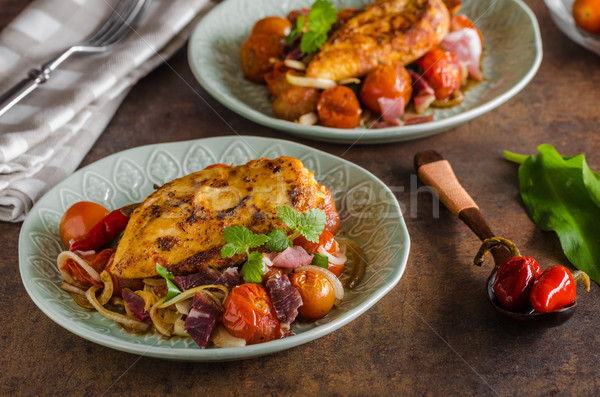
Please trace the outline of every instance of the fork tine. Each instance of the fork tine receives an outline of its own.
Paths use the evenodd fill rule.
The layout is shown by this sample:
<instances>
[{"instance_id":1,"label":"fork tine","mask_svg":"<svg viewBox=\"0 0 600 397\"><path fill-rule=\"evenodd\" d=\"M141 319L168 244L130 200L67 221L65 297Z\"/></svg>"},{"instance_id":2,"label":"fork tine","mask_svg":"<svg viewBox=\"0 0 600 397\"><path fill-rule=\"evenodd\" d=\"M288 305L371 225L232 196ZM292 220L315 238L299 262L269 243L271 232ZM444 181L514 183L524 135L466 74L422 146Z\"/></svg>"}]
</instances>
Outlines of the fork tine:
<instances>
[{"instance_id":1,"label":"fork tine","mask_svg":"<svg viewBox=\"0 0 600 397\"><path fill-rule=\"evenodd\" d=\"M92 43L96 41L100 37L104 35L110 27L114 25L115 21L117 21L119 17L123 12L124 8L133 1L129 0L121 0L113 10L109 17L105 20L100 28L90 37L86 40L86 44Z\"/></svg>"},{"instance_id":2,"label":"fork tine","mask_svg":"<svg viewBox=\"0 0 600 397\"><path fill-rule=\"evenodd\" d=\"M104 46L111 46L118 43L128 36L129 32L132 31L135 24L141 16L144 9L148 2L147 0L139 0L135 8L129 16L114 34L110 37L105 40L102 44Z\"/></svg>"},{"instance_id":3,"label":"fork tine","mask_svg":"<svg viewBox=\"0 0 600 397\"><path fill-rule=\"evenodd\" d=\"M115 16L112 21L107 27L103 33L97 37L96 37L94 41L90 41L89 44L95 46L104 46L103 43L110 39L122 26L126 26L127 22L130 17L136 10L140 0L122 0L121 3L125 3L124 9L119 13L115 12L114 14Z\"/></svg>"}]
</instances>

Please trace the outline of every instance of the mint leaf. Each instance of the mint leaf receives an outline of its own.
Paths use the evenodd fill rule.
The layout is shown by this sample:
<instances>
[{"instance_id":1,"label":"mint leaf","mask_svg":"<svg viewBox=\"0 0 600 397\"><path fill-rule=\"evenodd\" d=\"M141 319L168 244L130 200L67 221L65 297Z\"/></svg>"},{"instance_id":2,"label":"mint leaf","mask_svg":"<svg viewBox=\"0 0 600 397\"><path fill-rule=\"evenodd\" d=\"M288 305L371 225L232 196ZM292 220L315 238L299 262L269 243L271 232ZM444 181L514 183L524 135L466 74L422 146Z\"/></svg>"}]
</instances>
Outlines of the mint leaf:
<instances>
[{"instance_id":1,"label":"mint leaf","mask_svg":"<svg viewBox=\"0 0 600 397\"><path fill-rule=\"evenodd\" d=\"M277 214L279 218L285 225L291 229L296 229L297 226L300 220L300 214L290 207L284 206L276 206Z\"/></svg>"},{"instance_id":2,"label":"mint leaf","mask_svg":"<svg viewBox=\"0 0 600 397\"><path fill-rule=\"evenodd\" d=\"M336 22L338 13L335 7L328 0L315 0L308 15L308 25L310 29L314 31L327 33L332 24Z\"/></svg>"},{"instance_id":3,"label":"mint leaf","mask_svg":"<svg viewBox=\"0 0 600 397\"><path fill-rule=\"evenodd\" d=\"M286 44L292 44L297 38L301 36L301 43L300 47L302 52L307 53L312 53L318 51L320 47L324 44L327 39L327 35L337 18L338 13L334 6L327 0L316 0L313 4L306 19L301 15L297 20L295 25L290 33L285 39Z\"/></svg>"},{"instance_id":4,"label":"mint leaf","mask_svg":"<svg viewBox=\"0 0 600 397\"><path fill-rule=\"evenodd\" d=\"M165 302L180 294L181 292L178 287L174 284L173 279L173 274L161 265L156 262L156 270L158 274L166 280L167 288L168 291L164 301Z\"/></svg>"},{"instance_id":5,"label":"mint leaf","mask_svg":"<svg viewBox=\"0 0 600 397\"><path fill-rule=\"evenodd\" d=\"M328 269L329 265L328 257L326 255L315 253L312 260L311 265L321 267L327 269Z\"/></svg>"},{"instance_id":6,"label":"mint leaf","mask_svg":"<svg viewBox=\"0 0 600 397\"><path fill-rule=\"evenodd\" d=\"M283 251L287 248L292 246L294 244L289 239L286 232L282 229L275 229L269 233L267 242L266 243L266 248L272 251L279 252Z\"/></svg>"},{"instance_id":7,"label":"mint leaf","mask_svg":"<svg viewBox=\"0 0 600 397\"><path fill-rule=\"evenodd\" d=\"M316 52L324 44L327 39L327 34L318 33L313 31L310 31L302 36L300 48L303 53L309 53Z\"/></svg>"},{"instance_id":8,"label":"mint leaf","mask_svg":"<svg viewBox=\"0 0 600 397\"><path fill-rule=\"evenodd\" d=\"M323 231L326 221L326 215L324 211L319 209L313 209L300 215L297 229L300 233L303 236L309 241L316 243L320 242L319 241L319 237Z\"/></svg>"},{"instance_id":9,"label":"mint leaf","mask_svg":"<svg viewBox=\"0 0 600 397\"><path fill-rule=\"evenodd\" d=\"M221 250L221 254L223 258L231 257L237 254L246 253L249 249L258 247L264 244L267 240L267 236L263 234L259 235L242 226L231 226L224 229L223 233L226 243Z\"/></svg>"},{"instance_id":10,"label":"mint leaf","mask_svg":"<svg viewBox=\"0 0 600 397\"><path fill-rule=\"evenodd\" d=\"M256 251L249 253L247 262L243 266L241 270L242 276L246 282L258 283L262 283L262 276L263 272L262 267L262 254Z\"/></svg>"}]
</instances>

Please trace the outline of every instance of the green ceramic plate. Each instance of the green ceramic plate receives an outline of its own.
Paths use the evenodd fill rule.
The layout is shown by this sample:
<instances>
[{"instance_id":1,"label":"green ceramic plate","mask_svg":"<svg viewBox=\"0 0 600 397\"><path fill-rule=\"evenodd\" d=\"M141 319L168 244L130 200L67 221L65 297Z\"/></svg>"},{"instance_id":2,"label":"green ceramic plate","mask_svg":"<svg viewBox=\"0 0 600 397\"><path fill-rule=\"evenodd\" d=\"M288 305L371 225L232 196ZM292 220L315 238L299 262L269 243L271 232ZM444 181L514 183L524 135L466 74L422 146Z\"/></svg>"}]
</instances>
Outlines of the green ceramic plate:
<instances>
[{"instance_id":1,"label":"green ceramic plate","mask_svg":"<svg viewBox=\"0 0 600 397\"><path fill-rule=\"evenodd\" d=\"M278 119L274 117L265 87L245 80L239 67L239 49L255 22L268 15L285 16L290 10L310 6L314 0L227 0L215 7L196 27L189 42L188 55L191 69L202 86L224 105L243 116L260 124L312 139L341 143L381 143L414 139L442 132L490 111L517 94L535 75L542 59L542 48L539 30L535 16L521 0L464 0L461 12L469 16L481 30L484 38L485 52L482 65L485 81L468 90L463 105L447 109L434 110L434 121L424 124L371 130L360 128L350 130L336 129L319 126L306 126ZM331 0L338 9L344 6L361 6L372 0Z\"/></svg>"},{"instance_id":2,"label":"green ceramic plate","mask_svg":"<svg viewBox=\"0 0 600 397\"><path fill-rule=\"evenodd\" d=\"M565 35L578 44L599 55L600 55L600 39L589 34L587 34L578 29L573 18L572 11L574 0L544 0L547 7L554 22L557 26Z\"/></svg>"},{"instance_id":3,"label":"green ceramic plate","mask_svg":"<svg viewBox=\"0 0 600 397\"><path fill-rule=\"evenodd\" d=\"M398 204L392 192L378 179L367 171L347 161L300 144L279 140L243 136L213 138L140 147L109 156L80 170L59 184L42 197L27 216L22 228L19 241L19 263L22 280L28 293L37 306L50 318L68 330L86 339L121 351L168 359L202 361L234 360L268 354L290 348L313 340L334 331L361 315L395 286L404 272L409 250L409 236ZM154 184L161 185L175 178L204 168L212 163L243 164L252 159L262 157L274 158L283 155L299 158L306 167L313 171L317 179L331 190L342 219L342 232L354 240L363 248L368 264L365 278L357 288L347 292L342 304L316 323L293 326L296 336L247 347L202 350L189 338L176 337L165 340L153 334L136 336L125 333L113 322L96 313L84 311L74 304L69 295L59 288L61 280L55 262L58 255L62 250L58 230L60 219L65 210L76 201L86 200L95 201L112 209L143 200L153 189Z\"/></svg>"}]
</instances>

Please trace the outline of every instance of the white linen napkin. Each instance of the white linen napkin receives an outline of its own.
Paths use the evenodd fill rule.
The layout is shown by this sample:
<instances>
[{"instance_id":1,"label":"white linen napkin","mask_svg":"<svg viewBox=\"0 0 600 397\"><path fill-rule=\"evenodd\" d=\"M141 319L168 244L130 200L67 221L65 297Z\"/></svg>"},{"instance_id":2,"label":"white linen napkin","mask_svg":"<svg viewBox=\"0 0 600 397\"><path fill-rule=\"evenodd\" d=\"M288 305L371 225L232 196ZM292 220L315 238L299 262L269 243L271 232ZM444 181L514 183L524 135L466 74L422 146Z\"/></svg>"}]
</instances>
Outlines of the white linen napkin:
<instances>
[{"instance_id":1,"label":"white linen napkin","mask_svg":"<svg viewBox=\"0 0 600 397\"><path fill-rule=\"evenodd\" d=\"M102 55L73 55L55 71L49 81L43 84L0 118L0 221L22 221L35 202L49 189L74 171L105 128L133 84L167 59L184 44L196 20L214 5L208 0L152 0L131 35L119 46ZM53 56L72 45L83 41L97 30L115 7L119 0L37 0L25 9L19 16L0 32L0 95L26 76L29 70L36 68Z\"/></svg>"}]
</instances>

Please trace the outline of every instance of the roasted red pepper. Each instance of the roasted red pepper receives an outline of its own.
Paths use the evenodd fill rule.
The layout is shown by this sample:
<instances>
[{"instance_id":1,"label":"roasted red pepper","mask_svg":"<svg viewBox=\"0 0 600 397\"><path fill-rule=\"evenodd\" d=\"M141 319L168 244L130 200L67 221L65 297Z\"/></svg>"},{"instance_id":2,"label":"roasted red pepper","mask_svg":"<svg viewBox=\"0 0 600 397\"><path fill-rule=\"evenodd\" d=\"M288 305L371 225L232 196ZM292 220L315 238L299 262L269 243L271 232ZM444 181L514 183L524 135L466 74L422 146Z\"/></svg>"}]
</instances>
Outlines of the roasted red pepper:
<instances>
[{"instance_id":1,"label":"roasted red pepper","mask_svg":"<svg viewBox=\"0 0 600 397\"><path fill-rule=\"evenodd\" d=\"M89 231L84 239L74 242L70 247L70 251L84 251L97 250L107 245L124 230L129 220L130 215L138 204L135 204L112 211L107 215Z\"/></svg>"},{"instance_id":2,"label":"roasted red pepper","mask_svg":"<svg viewBox=\"0 0 600 397\"><path fill-rule=\"evenodd\" d=\"M590 285L589 277L583 272L579 271L572 274L565 266L552 266L544 271L535 281L530 294L530 303L537 312L550 312L562 308L571 304L575 301L576 295L576 281L583 280L586 287L586 291L589 291Z\"/></svg>"},{"instance_id":3,"label":"roasted red pepper","mask_svg":"<svg viewBox=\"0 0 600 397\"><path fill-rule=\"evenodd\" d=\"M525 309L529 300L530 292L537 277L542 273L542 269L538 263L534 258L521 256L516 246L510 241L500 237L496 237L485 240L475 259L475 263L479 265L483 262L483 258L489 251L502 245L510 249L513 256L501 264L497 271L493 285L493 289L495 296L501 305L505 308L512 311L521 311Z\"/></svg>"}]
</instances>

